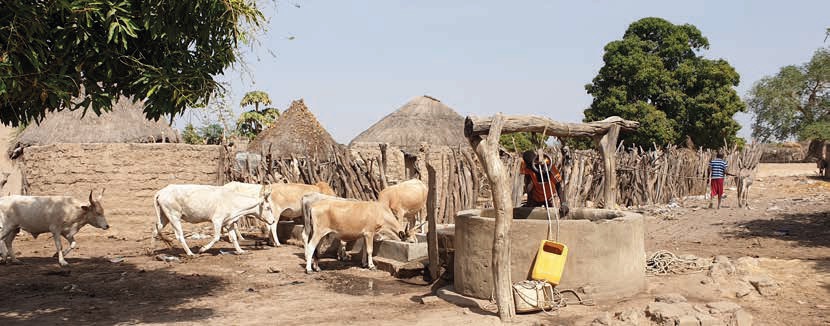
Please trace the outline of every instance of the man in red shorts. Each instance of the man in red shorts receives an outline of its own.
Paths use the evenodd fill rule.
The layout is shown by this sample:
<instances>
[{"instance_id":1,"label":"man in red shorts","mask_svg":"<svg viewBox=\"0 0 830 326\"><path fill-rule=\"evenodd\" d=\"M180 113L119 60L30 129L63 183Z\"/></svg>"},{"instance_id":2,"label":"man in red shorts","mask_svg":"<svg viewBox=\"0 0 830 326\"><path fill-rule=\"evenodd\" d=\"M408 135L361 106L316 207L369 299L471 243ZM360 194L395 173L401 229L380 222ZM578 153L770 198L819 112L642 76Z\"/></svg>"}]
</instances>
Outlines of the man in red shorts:
<instances>
[{"instance_id":1,"label":"man in red shorts","mask_svg":"<svg viewBox=\"0 0 830 326\"><path fill-rule=\"evenodd\" d=\"M709 207L712 208L712 201L717 195L717 209L721 207L721 202L724 191L724 179L726 175L735 176L727 172L728 164L723 158L724 155L720 152L718 152L715 159L710 162L709 169L709 174L711 181L711 195Z\"/></svg>"}]
</instances>

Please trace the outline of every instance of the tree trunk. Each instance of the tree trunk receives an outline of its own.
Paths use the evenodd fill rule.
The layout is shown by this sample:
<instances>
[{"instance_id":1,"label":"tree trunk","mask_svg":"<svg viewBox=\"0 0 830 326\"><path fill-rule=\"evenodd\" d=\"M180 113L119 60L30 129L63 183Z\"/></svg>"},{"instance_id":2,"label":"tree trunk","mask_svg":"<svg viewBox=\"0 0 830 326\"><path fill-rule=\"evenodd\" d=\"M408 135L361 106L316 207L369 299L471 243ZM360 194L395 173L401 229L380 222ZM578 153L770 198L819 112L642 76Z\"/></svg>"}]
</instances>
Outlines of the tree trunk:
<instances>
[{"instance_id":1,"label":"tree trunk","mask_svg":"<svg viewBox=\"0 0 830 326\"><path fill-rule=\"evenodd\" d=\"M594 139L600 151L601 156L603 160L604 174L604 183L603 192L604 208L609 209L615 209L616 204L617 190L616 167L616 149L617 141L620 129L620 125L612 124L605 135L599 136L595 136Z\"/></svg>"}]
</instances>

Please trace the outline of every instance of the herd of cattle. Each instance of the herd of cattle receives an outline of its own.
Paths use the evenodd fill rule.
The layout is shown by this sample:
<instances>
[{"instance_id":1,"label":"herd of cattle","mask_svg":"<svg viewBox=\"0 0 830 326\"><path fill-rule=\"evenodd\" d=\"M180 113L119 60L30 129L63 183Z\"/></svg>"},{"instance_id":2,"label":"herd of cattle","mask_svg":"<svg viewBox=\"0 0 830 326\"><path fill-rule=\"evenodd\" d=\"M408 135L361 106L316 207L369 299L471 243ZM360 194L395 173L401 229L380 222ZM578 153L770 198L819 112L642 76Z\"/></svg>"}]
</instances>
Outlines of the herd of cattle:
<instances>
[{"instance_id":1,"label":"herd of cattle","mask_svg":"<svg viewBox=\"0 0 830 326\"><path fill-rule=\"evenodd\" d=\"M316 247L327 234L335 233L343 242L362 239L368 244L377 237L404 240L414 240L415 215L426 207L427 187L421 180L413 179L385 188L379 195L378 201L361 201L337 197L328 184L321 182L314 185L283 183L265 185L231 182L222 186L171 184L158 191L153 200L157 218L153 227L153 250L157 236L172 246L172 241L160 231L168 224L172 225L175 236L181 243L187 255L194 255L186 241L181 222L197 223L212 222L214 234L210 241L199 249L200 254L209 249L219 240L223 230L227 230L228 237L237 253L244 253L237 240L243 240L236 223L244 216L253 216L267 224L268 236L274 246L281 246L277 234L277 223L281 218L290 219L302 218L307 272L318 271ZM65 256L76 247L75 236L83 226L88 224L105 230L109 228L101 201L104 193L104 189L95 199L91 190L87 203L70 196L9 196L0 198L0 258L4 262L17 262L11 243L21 230L31 233L33 237L49 232L54 237L59 265L66 266ZM371 245L364 245L363 264L374 270ZM61 236L69 242L69 248L63 250Z\"/></svg>"}]
</instances>

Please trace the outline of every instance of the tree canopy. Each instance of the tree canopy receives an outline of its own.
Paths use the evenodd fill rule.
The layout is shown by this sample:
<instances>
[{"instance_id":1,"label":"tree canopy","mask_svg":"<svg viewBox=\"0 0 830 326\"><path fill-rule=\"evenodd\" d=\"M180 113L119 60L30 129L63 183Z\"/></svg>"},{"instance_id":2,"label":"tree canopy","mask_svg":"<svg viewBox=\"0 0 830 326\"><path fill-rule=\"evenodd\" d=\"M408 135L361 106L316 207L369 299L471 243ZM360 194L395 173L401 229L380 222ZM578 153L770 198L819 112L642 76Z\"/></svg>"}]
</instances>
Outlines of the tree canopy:
<instances>
[{"instance_id":1,"label":"tree canopy","mask_svg":"<svg viewBox=\"0 0 830 326\"><path fill-rule=\"evenodd\" d=\"M793 65L782 67L777 75L765 77L755 83L749 93L747 102L751 111L756 116L753 125L753 136L764 141L775 140L783 140L795 137L802 139L830 139L830 49L823 48L816 51L810 61L798 66Z\"/></svg>"},{"instance_id":2,"label":"tree canopy","mask_svg":"<svg viewBox=\"0 0 830 326\"><path fill-rule=\"evenodd\" d=\"M745 110L745 106L734 88L739 82L739 74L723 59L714 60L706 59L697 53L709 48L709 42L695 26L689 24L677 25L660 18L651 17L638 20L630 25L621 39L610 42L605 46L604 65L586 89L594 98L590 107L584 111L584 122L601 120L614 115L642 123L636 132L622 134L620 139L630 144L645 146L675 144L680 144L689 136L696 145L711 148L723 146L725 141L734 142L740 126L733 118L734 114Z\"/></svg>"},{"instance_id":3,"label":"tree canopy","mask_svg":"<svg viewBox=\"0 0 830 326\"><path fill-rule=\"evenodd\" d=\"M543 147L548 137L541 134L528 132L516 132L518 133L504 134L500 136L500 145L510 151L522 153L527 150L535 150L541 147Z\"/></svg>"},{"instance_id":4,"label":"tree canopy","mask_svg":"<svg viewBox=\"0 0 830 326\"><path fill-rule=\"evenodd\" d=\"M243 98L240 103L243 108L251 105L255 105L255 111L259 111L260 104L268 105L273 104L269 96L266 92L262 91L251 91L244 94Z\"/></svg>"},{"instance_id":5,"label":"tree canopy","mask_svg":"<svg viewBox=\"0 0 830 326\"><path fill-rule=\"evenodd\" d=\"M251 33L260 29L264 19L253 0L202 0L180 1L146 0L19 0L4 1L0 9L0 122L13 125L24 124L33 119L41 120L46 112L68 109L91 109L97 114L109 110L114 99L121 95L145 100L144 112L148 118L157 119L162 116L180 114L188 107L203 105L220 85L214 78L238 59L238 44L250 39Z\"/></svg>"}]
</instances>

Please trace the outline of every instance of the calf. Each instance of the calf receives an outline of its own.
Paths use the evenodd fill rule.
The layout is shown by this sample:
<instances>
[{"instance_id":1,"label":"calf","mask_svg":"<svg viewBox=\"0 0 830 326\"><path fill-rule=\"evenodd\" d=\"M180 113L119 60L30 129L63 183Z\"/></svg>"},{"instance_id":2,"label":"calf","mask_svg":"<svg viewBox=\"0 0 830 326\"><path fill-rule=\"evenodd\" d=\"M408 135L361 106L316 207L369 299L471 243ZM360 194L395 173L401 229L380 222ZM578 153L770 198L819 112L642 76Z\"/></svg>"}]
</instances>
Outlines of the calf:
<instances>
[{"instance_id":1,"label":"calf","mask_svg":"<svg viewBox=\"0 0 830 326\"><path fill-rule=\"evenodd\" d=\"M393 212L400 223L405 225L410 237L407 241L414 242L414 232L411 232L415 227L416 214L425 209L428 195L428 188L423 182L417 179L412 179L383 189L379 194L378 201L387 205Z\"/></svg>"},{"instance_id":2,"label":"calf","mask_svg":"<svg viewBox=\"0 0 830 326\"><path fill-rule=\"evenodd\" d=\"M271 200L274 210L274 214L278 220L282 217L290 219L299 218L303 216L302 205L302 199L304 195L316 193L333 196L334 192L330 186L324 182L319 182L314 185L291 183L282 183L272 184ZM236 182L230 182L222 187L244 194L256 194L262 187L261 185ZM280 246L276 231L276 223L269 227L269 233L274 246Z\"/></svg>"},{"instance_id":3,"label":"calf","mask_svg":"<svg viewBox=\"0 0 830 326\"><path fill-rule=\"evenodd\" d=\"M181 224L182 221L193 223L212 222L214 229L214 237L209 243L200 248L199 252L203 253L213 246L219 239L223 227L232 227L228 234L237 254L245 253L240 247L236 236L237 231L235 222L244 215L254 215L269 225L275 224L272 206L270 201L271 187L261 187L259 194L255 196L247 196L219 186L197 185L169 185L157 192L154 201L157 217L152 238L161 237L168 245L172 242L160 232L168 223L172 225L175 235L179 240L188 256L195 256L186 243Z\"/></svg>"},{"instance_id":4,"label":"calf","mask_svg":"<svg viewBox=\"0 0 830 326\"><path fill-rule=\"evenodd\" d=\"M302 197L302 208L304 219L303 237L306 260L306 272L319 271L316 248L320 241L327 235L333 232L343 241L350 241L362 238L365 242L363 257L363 264L370 269L375 269L372 257L373 243L375 235L389 234L392 239L404 239L406 235L403 228L387 205L379 202L358 201L319 194L310 194Z\"/></svg>"},{"instance_id":5,"label":"calf","mask_svg":"<svg viewBox=\"0 0 830 326\"><path fill-rule=\"evenodd\" d=\"M61 266L69 265L64 259L76 246L75 236L82 227L88 224L101 229L107 230L109 226L106 220L101 202L104 190L95 200L91 190L88 203L81 201L69 196L9 196L0 198L0 226L0 239L2 243L2 259L8 262L19 262L15 257L12 243L17 233L21 230L31 233L36 239L39 234L48 232L52 233L56 248L56 255ZM61 242L61 235L69 242L69 248L64 251Z\"/></svg>"}]
</instances>

